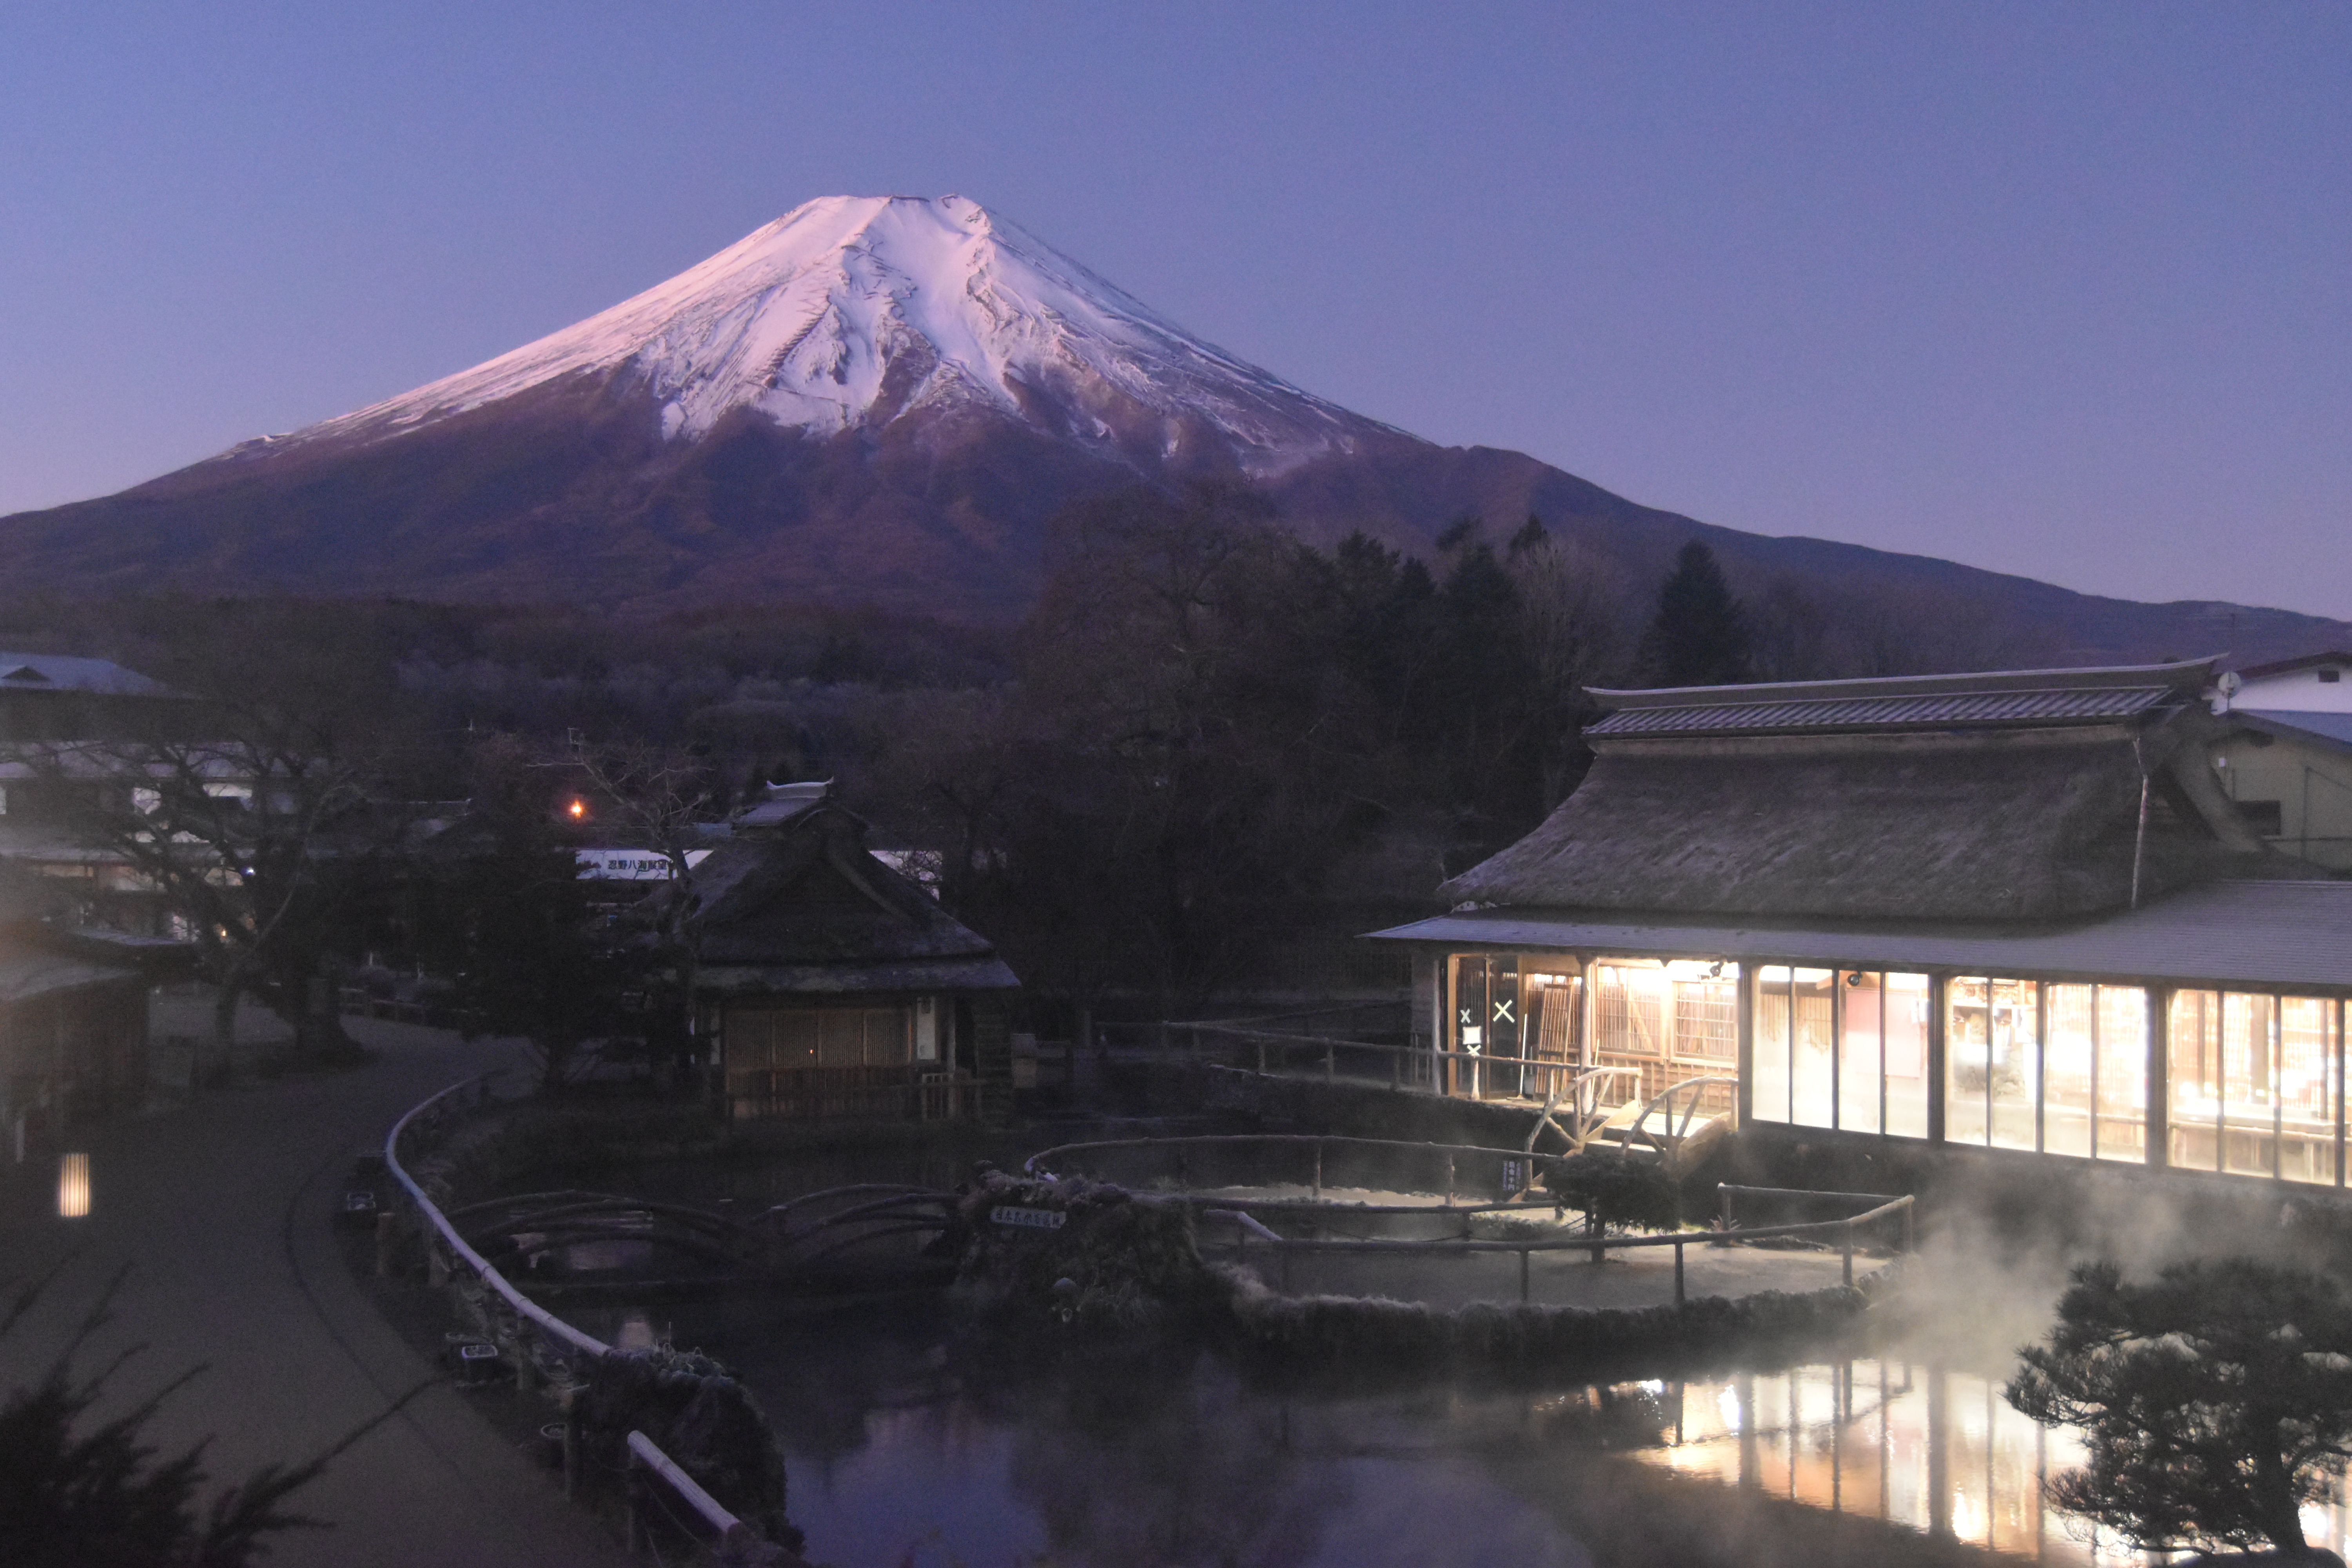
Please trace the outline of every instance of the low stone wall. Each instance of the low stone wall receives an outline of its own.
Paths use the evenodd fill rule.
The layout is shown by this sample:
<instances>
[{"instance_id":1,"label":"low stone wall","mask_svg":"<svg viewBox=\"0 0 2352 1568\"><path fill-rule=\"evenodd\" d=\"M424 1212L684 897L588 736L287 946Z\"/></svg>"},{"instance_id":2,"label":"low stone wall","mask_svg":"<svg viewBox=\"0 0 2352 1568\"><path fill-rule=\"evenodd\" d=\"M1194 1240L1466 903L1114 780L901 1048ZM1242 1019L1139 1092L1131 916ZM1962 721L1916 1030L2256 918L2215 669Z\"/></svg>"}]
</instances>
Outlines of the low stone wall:
<instances>
[{"instance_id":1,"label":"low stone wall","mask_svg":"<svg viewBox=\"0 0 2352 1568\"><path fill-rule=\"evenodd\" d=\"M1245 1357L1288 1370L1558 1371L1567 1367L1635 1366L1655 1371L1669 1363L1776 1345L1815 1342L1852 1331L1893 1287L1886 1269L1868 1277L1863 1285L1801 1293L1766 1291L1738 1298L1698 1298L1680 1306L1611 1309L1479 1302L1450 1310L1377 1299L1281 1296L1235 1269L1230 1301L1235 1348Z\"/></svg>"}]
</instances>

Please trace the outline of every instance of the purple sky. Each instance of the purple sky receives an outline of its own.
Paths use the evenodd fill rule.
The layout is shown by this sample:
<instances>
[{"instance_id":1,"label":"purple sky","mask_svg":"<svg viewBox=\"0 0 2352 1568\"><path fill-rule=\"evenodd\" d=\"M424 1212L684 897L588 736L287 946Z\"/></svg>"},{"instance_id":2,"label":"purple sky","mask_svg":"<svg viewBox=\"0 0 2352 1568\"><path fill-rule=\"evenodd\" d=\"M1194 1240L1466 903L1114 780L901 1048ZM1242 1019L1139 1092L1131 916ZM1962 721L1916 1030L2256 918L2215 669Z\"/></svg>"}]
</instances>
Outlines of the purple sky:
<instances>
[{"instance_id":1,"label":"purple sky","mask_svg":"<svg viewBox=\"0 0 2352 1568\"><path fill-rule=\"evenodd\" d=\"M1810 533L1954 558L2132 598L2226 597L2352 618L2352 14L2345 4L1371 5L793 5L772 0L390 5L93 3L0 12L0 513L114 490L263 432L296 428L457 370L618 301L814 195L960 192L992 205L1202 335L1335 401L1439 440L1521 448L1636 500L1760 533Z\"/></svg>"}]
</instances>

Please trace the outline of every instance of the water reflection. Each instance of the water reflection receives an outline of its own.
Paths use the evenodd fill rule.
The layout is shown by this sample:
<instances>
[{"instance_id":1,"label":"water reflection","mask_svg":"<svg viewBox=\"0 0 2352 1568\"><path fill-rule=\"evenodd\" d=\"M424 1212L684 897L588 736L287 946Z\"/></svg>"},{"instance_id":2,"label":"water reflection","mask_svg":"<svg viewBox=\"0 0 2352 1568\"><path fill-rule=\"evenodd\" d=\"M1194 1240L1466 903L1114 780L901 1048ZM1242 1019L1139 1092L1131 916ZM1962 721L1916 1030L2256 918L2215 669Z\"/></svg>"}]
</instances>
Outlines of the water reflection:
<instances>
[{"instance_id":1,"label":"water reflection","mask_svg":"<svg viewBox=\"0 0 2352 1568\"><path fill-rule=\"evenodd\" d=\"M2002 1379L1902 1360L1860 1360L1705 1383L1634 1384L1658 1400L1667 1415L1662 1441L1637 1457L1676 1472L1787 1499L1808 1507L1880 1521L1994 1552L2062 1565L2138 1563L2142 1554L2078 1518L2044 1505L2041 1483L2050 1475L2083 1462L2081 1445L2070 1432L2042 1428L2010 1407L2000 1392ZM2311 1542L2343 1553L2347 1546L2346 1507L2340 1502L2307 1507L2304 1523Z\"/></svg>"},{"instance_id":2,"label":"water reflection","mask_svg":"<svg viewBox=\"0 0 2352 1568\"><path fill-rule=\"evenodd\" d=\"M1264 1386L1211 1352L1112 1362L1022 1357L957 1343L940 1309L908 1305L781 1316L750 1308L724 1317L679 1302L675 1334L737 1364L775 1420L792 1468L790 1512L819 1562L862 1563L1263 1565L1511 1563L1515 1568L1801 1563L1815 1568L2014 1561L2100 1568L2141 1561L2134 1550L2042 1502L2042 1480L2083 1458L2070 1434L2045 1430L2008 1407L1998 1373L1895 1349L1884 1356L1688 1380L1597 1385L1423 1383L1317 1391ZM2307 1510L2307 1537L2342 1554L2349 1543L2343 1504ZM646 1337L647 1315L611 1307L596 1331Z\"/></svg>"}]
</instances>

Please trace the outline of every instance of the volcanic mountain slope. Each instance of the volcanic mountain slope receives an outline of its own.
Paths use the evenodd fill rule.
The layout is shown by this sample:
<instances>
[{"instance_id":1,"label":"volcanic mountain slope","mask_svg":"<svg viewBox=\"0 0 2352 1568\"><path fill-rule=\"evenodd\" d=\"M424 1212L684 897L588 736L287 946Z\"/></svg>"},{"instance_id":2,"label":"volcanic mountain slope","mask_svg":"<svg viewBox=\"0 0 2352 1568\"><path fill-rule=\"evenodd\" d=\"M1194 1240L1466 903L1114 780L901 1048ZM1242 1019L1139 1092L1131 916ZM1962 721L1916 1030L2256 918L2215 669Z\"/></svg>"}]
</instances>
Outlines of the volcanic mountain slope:
<instances>
[{"instance_id":1,"label":"volcanic mountain slope","mask_svg":"<svg viewBox=\"0 0 2352 1568\"><path fill-rule=\"evenodd\" d=\"M1151 479L1217 474L1260 480L1370 442L1419 442L1314 397L1189 335L1046 245L962 197L814 200L669 281L584 321L455 376L289 436L264 437L118 496L0 521L0 563L19 581L121 588L279 589L476 598L873 600L898 608L999 615L1015 611L1034 589L1045 519L1073 498Z\"/></svg>"},{"instance_id":2,"label":"volcanic mountain slope","mask_svg":"<svg viewBox=\"0 0 2352 1568\"><path fill-rule=\"evenodd\" d=\"M14 588L86 594L172 589L653 605L792 600L860 603L968 620L1017 616L1038 587L1048 518L1073 500L1132 485L1213 476L1265 486L1306 536L1327 543L1358 526L1416 552L1465 513L1509 526L1533 511L1640 584L1651 583L1683 541L1701 536L1751 582L1790 573L1862 592L1959 598L2076 658L2304 647L2352 635L2336 623L2229 606L2123 605L1934 561L1814 541L1761 539L1642 507L1516 452L1440 447L1318 399L1192 336L1012 223L953 195L942 199L831 197L808 203L686 272L589 320L445 380L288 436L264 437L115 496L0 520L0 573Z\"/></svg>"}]
</instances>

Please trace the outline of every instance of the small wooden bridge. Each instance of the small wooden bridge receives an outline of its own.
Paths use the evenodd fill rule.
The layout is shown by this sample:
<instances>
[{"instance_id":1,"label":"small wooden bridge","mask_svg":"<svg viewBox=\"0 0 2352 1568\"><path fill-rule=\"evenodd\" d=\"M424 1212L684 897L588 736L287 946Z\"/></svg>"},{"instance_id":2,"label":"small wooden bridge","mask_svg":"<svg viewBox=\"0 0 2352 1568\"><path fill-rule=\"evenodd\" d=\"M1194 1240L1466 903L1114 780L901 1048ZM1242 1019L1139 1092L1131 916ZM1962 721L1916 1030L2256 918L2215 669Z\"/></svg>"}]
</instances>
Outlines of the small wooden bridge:
<instances>
[{"instance_id":1,"label":"small wooden bridge","mask_svg":"<svg viewBox=\"0 0 2352 1568\"><path fill-rule=\"evenodd\" d=\"M753 1287L818 1291L944 1284L954 1273L955 1260L935 1246L952 1227L955 1194L935 1189L891 1184L863 1184L806 1194L745 1218L712 1207L572 1189L506 1195L450 1211L446 1217L487 1260L539 1293Z\"/></svg>"}]
</instances>

